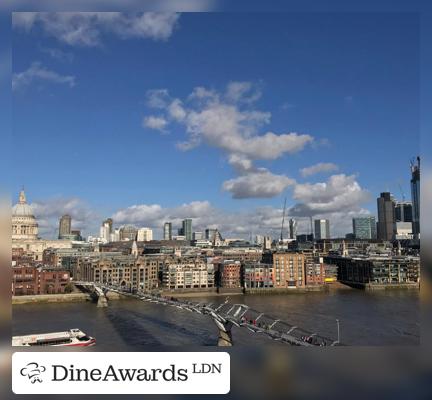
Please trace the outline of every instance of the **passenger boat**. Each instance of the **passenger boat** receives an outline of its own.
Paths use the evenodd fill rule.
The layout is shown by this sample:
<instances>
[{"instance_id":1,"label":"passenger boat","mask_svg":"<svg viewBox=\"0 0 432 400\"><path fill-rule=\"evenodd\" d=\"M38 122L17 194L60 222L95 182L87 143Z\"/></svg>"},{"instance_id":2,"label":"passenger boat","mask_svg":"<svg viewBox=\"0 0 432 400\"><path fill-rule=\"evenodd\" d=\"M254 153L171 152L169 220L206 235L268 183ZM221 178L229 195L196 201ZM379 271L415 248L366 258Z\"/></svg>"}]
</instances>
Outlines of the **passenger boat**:
<instances>
[{"instance_id":1,"label":"passenger boat","mask_svg":"<svg viewBox=\"0 0 432 400\"><path fill-rule=\"evenodd\" d=\"M87 335L79 329L71 329L68 331L39 334L35 334L22 336L14 336L12 339L12 346L91 346L96 343L96 339Z\"/></svg>"}]
</instances>

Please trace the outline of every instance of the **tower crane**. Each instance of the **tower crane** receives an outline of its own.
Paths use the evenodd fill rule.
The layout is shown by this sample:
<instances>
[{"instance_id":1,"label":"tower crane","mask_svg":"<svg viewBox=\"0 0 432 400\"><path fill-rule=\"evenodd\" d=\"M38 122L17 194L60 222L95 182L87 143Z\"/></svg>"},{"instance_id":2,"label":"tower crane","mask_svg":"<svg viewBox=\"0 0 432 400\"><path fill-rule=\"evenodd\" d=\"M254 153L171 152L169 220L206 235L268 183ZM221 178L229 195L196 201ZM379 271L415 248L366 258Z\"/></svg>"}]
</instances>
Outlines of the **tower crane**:
<instances>
[{"instance_id":1,"label":"tower crane","mask_svg":"<svg viewBox=\"0 0 432 400\"><path fill-rule=\"evenodd\" d=\"M285 218L286 210L286 198L285 196L284 204L282 220L281 228L280 239L281 243L283 240L283 231Z\"/></svg>"}]
</instances>

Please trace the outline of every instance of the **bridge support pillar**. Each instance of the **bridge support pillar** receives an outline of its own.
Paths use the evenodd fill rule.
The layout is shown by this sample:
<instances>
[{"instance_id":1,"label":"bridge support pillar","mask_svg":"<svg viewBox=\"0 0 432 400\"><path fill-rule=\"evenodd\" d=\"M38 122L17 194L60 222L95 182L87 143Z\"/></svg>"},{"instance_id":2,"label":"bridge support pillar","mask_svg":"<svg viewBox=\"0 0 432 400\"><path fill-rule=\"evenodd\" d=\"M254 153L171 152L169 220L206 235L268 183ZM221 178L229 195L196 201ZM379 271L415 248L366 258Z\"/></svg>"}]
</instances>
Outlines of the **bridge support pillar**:
<instances>
[{"instance_id":1,"label":"bridge support pillar","mask_svg":"<svg viewBox=\"0 0 432 400\"><path fill-rule=\"evenodd\" d=\"M97 305L97 307L108 307L108 302L106 296L103 294L98 296Z\"/></svg>"},{"instance_id":2,"label":"bridge support pillar","mask_svg":"<svg viewBox=\"0 0 432 400\"><path fill-rule=\"evenodd\" d=\"M233 341L231 329L233 324L229 321L213 318L214 321L217 326L219 331L218 342L218 346L223 346L221 347L229 346L233 346Z\"/></svg>"}]
</instances>

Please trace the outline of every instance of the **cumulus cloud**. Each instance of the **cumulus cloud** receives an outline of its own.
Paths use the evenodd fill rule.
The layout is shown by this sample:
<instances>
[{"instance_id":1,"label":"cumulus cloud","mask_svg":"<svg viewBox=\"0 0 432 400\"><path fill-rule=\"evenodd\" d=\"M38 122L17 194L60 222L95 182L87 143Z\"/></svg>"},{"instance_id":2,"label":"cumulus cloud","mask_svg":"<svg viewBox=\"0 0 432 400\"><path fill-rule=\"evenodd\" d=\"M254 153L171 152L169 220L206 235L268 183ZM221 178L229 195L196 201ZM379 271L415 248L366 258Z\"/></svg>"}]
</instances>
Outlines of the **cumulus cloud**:
<instances>
[{"instance_id":1,"label":"cumulus cloud","mask_svg":"<svg viewBox=\"0 0 432 400\"><path fill-rule=\"evenodd\" d=\"M260 169L260 170L248 173L233 179L228 180L223 183L223 190L231 192L233 198L237 199L252 198L270 198L280 194L289 186L294 184L295 181L283 175L277 175L272 173L265 169Z\"/></svg>"},{"instance_id":2,"label":"cumulus cloud","mask_svg":"<svg viewBox=\"0 0 432 400\"><path fill-rule=\"evenodd\" d=\"M162 132L165 132L165 128L168 124L167 120L163 117L153 116L148 116L143 119L143 126L152 129L158 130Z\"/></svg>"},{"instance_id":3,"label":"cumulus cloud","mask_svg":"<svg viewBox=\"0 0 432 400\"><path fill-rule=\"evenodd\" d=\"M236 212L228 211L215 207L208 201L193 201L172 207L164 207L159 204L139 204L119 209L111 215L115 226L120 226L126 224L132 224L138 227L148 226L154 230L155 238L162 238L163 223L168 221L172 222L174 230L180 227L183 219L192 218L194 231L203 231L207 228L216 228L220 230L224 237L238 237L248 239L251 234L264 234L279 238L283 207L264 206ZM34 201L31 205L39 223L41 237L54 238L58 235L58 220L62 215L67 214L71 215L73 229L80 229L84 235L98 235L101 221L108 215L102 215L79 198L51 198L46 200ZM343 236L352 229L352 218L358 216L369 215L369 211L358 206L352 209L336 210L317 213L314 218L330 218L332 236ZM310 233L309 214L297 215L290 207L286 216L296 218L298 222L298 233Z\"/></svg>"},{"instance_id":4,"label":"cumulus cloud","mask_svg":"<svg viewBox=\"0 0 432 400\"><path fill-rule=\"evenodd\" d=\"M242 107L241 102L252 103L258 99L257 91L250 82L230 82L224 93L219 93L214 90L201 87L194 88L191 94L183 101L177 98L170 98L167 89L158 89L147 92L148 105L158 108L165 108L167 117L172 121L180 122L188 135L188 140L180 144L183 150L198 146L203 141L212 146L219 148L229 154L238 154L253 160L274 160L287 153L294 153L302 150L305 146L314 140L311 135L292 132L279 134L269 131L259 135L259 128L270 123L271 113L257 110L250 103Z\"/></svg>"},{"instance_id":5,"label":"cumulus cloud","mask_svg":"<svg viewBox=\"0 0 432 400\"><path fill-rule=\"evenodd\" d=\"M294 132L275 133L269 130L262 132L262 128L270 123L272 113L259 110L253 106L261 95L261 90L251 82L229 82L224 91L219 92L212 88L195 87L190 94L183 99L170 97L167 89L156 89L147 92L147 105L165 112L164 116L168 123L176 123L183 127L186 134L185 140L177 143L177 147L184 152L197 147L203 143L219 149L227 155L229 162L239 176L223 183L223 190L231 192L234 198L259 197L271 197L281 193L288 186L294 182L285 175L275 175L266 169L254 167L254 162L261 160L275 160L287 154L291 154L301 151L314 140L311 135ZM147 118L158 117L150 114ZM246 190L248 184L252 185Z\"/></svg>"},{"instance_id":6,"label":"cumulus cloud","mask_svg":"<svg viewBox=\"0 0 432 400\"><path fill-rule=\"evenodd\" d=\"M54 59L55 59L59 61L65 61L69 62L73 61L74 57L73 53L64 51L60 49L56 48L43 47L39 47L42 52L47 54Z\"/></svg>"},{"instance_id":7,"label":"cumulus cloud","mask_svg":"<svg viewBox=\"0 0 432 400\"><path fill-rule=\"evenodd\" d=\"M45 81L60 84L65 84L72 88L75 86L75 77L68 75L62 75L54 71L48 69L42 66L40 62L33 62L30 67L26 70L18 73L14 73L12 79L12 89L15 90L29 85L35 81Z\"/></svg>"},{"instance_id":8,"label":"cumulus cloud","mask_svg":"<svg viewBox=\"0 0 432 400\"><path fill-rule=\"evenodd\" d=\"M151 89L146 92L147 104L149 107L154 108L165 108L168 104L170 97L167 89Z\"/></svg>"},{"instance_id":9,"label":"cumulus cloud","mask_svg":"<svg viewBox=\"0 0 432 400\"><path fill-rule=\"evenodd\" d=\"M193 218L193 231L203 231L207 228L216 228L220 230L224 236L231 236L248 238L251 232L269 234L275 233L280 229L280 225L282 210L271 207L262 207L248 211L235 213L219 209L213 206L207 201L195 201L170 208L165 208L157 204L149 205L144 204L131 206L117 211L112 216L115 224L132 224L136 226L148 226L155 230L155 237L161 237L162 229L164 222L169 221L173 223L173 229L180 227L183 219L188 218Z\"/></svg>"},{"instance_id":10,"label":"cumulus cloud","mask_svg":"<svg viewBox=\"0 0 432 400\"><path fill-rule=\"evenodd\" d=\"M319 173L326 172L333 172L338 170L339 168L336 164L332 163L317 163L317 164L307 167L301 169L300 172L303 177L308 177Z\"/></svg>"},{"instance_id":11,"label":"cumulus cloud","mask_svg":"<svg viewBox=\"0 0 432 400\"><path fill-rule=\"evenodd\" d=\"M60 217L65 214L69 214L72 218L72 229L79 229L85 234L96 231L100 218L95 210L94 210L82 200L76 197L66 198L58 197L44 200L35 201L30 204L39 224L39 232L42 237L48 237L55 238L58 234L58 222Z\"/></svg>"},{"instance_id":12,"label":"cumulus cloud","mask_svg":"<svg viewBox=\"0 0 432 400\"><path fill-rule=\"evenodd\" d=\"M181 226L182 220L186 218L192 218L193 231L203 231L207 228L218 228L224 237L237 237L247 239L252 235L258 234L269 235L276 239L279 238L283 208L267 206L255 208L238 212L233 212L217 208L207 201L195 201L175 207L165 208L157 204L150 205L142 204L121 209L114 213L112 217L115 225L132 224L138 227L143 226L149 226L154 230L155 236L161 238L163 225L167 221L172 222L174 231ZM330 222L331 232L332 237L344 237L345 233L352 232L352 218L360 216L370 215L369 211L360 208L356 210L337 211L315 215L315 218L328 218ZM310 223L309 216L297 216L288 212L287 216L295 218L298 223L298 233L310 233Z\"/></svg>"},{"instance_id":13,"label":"cumulus cloud","mask_svg":"<svg viewBox=\"0 0 432 400\"><path fill-rule=\"evenodd\" d=\"M117 12L64 12L60 13L46 12L14 12L12 20L13 27L28 32L37 26L41 28L45 34L71 46L83 46L90 47L100 45L102 34L107 33L114 34L122 39L133 38L149 38L155 40L166 40L172 35L179 18L180 14L171 12L147 12L128 14Z\"/></svg>"},{"instance_id":14,"label":"cumulus cloud","mask_svg":"<svg viewBox=\"0 0 432 400\"><path fill-rule=\"evenodd\" d=\"M369 200L369 193L364 189L360 185L356 180L356 175L351 175L339 174L330 176L327 182L296 184L293 193L293 198L298 201L289 211L290 215L301 216L309 216L327 213L361 211L361 205Z\"/></svg>"},{"instance_id":15,"label":"cumulus cloud","mask_svg":"<svg viewBox=\"0 0 432 400\"><path fill-rule=\"evenodd\" d=\"M235 103L239 102L243 102L250 103L254 102L260 98L262 94L260 89L258 88L250 82L239 82L233 81L235 82L230 82L227 86L226 92L226 96L227 100Z\"/></svg>"}]
</instances>

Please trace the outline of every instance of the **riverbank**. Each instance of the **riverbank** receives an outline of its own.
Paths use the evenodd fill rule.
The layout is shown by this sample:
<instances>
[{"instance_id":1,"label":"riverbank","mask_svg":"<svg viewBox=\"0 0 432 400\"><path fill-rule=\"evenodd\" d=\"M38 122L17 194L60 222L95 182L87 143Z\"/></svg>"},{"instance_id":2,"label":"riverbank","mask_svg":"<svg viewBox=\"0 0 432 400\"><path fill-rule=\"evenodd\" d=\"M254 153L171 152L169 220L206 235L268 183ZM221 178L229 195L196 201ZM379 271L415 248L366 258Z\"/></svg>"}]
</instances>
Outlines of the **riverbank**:
<instances>
[{"instance_id":1,"label":"riverbank","mask_svg":"<svg viewBox=\"0 0 432 400\"><path fill-rule=\"evenodd\" d=\"M162 290L161 295L165 297L185 298L204 297L221 297L234 296L243 295L244 293L240 291L236 292L221 292L219 293L215 291L191 291L177 292L167 291L163 291Z\"/></svg>"},{"instance_id":2,"label":"riverbank","mask_svg":"<svg viewBox=\"0 0 432 400\"><path fill-rule=\"evenodd\" d=\"M77 302L83 302L92 300L90 294L78 292L73 293L57 294L35 295L12 296L12 305L16 305L34 303L54 303Z\"/></svg>"},{"instance_id":3,"label":"riverbank","mask_svg":"<svg viewBox=\"0 0 432 400\"><path fill-rule=\"evenodd\" d=\"M368 291L383 291L387 290L391 291L396 290L420 290L420 283L407 283L391 284L363 283L343 282L341 283L353 288Z\"/></svg>"}]
</instances>

